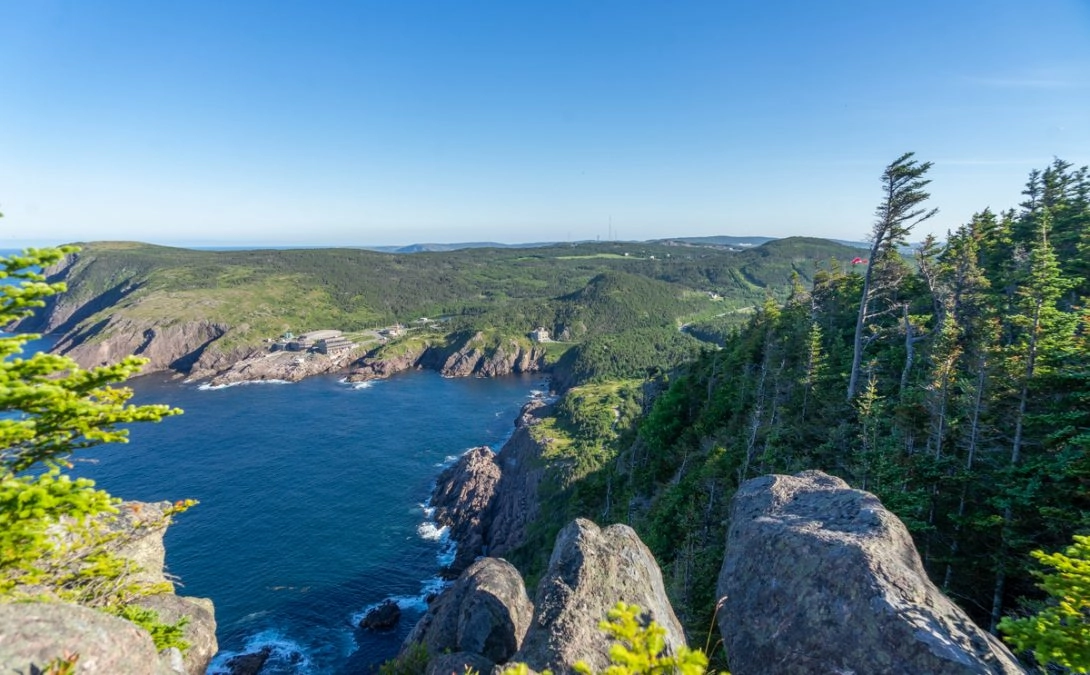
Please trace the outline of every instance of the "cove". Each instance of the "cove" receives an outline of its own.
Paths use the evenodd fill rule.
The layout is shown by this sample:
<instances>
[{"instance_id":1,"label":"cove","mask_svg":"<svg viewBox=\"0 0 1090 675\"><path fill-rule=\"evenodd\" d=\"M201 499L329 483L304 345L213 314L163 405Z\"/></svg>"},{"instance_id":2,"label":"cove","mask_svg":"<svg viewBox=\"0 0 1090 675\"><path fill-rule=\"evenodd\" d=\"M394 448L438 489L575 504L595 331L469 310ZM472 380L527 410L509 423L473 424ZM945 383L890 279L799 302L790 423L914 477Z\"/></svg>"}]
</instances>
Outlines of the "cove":
<instances>
[{"instance_id":1,"label":"cove","mask_svg":"<svg viewBox=\"0 0 1090 675\"><path fill-rule=\"evenodd\" d=\"M402 640L426 607L426 596L442 587L436 573L445 551L442 535L429 520L424 504L440 469L470 447L487 444L497 449L512 431L514 417L533 392L545 388L540 376L448 379L427 371L355 386L324 376L292 384L249 384L214 390L151 377L134 379L135 403L165 403L186 410L183 415L132 427L130 444L97 447L79 454L76 473L95 479L100 487L124 499L150 501L196 498L201 504L177 518L166 537L168 571L181 579L180 594L210 598L215 602L220 652L208 672L219 672L230 655L270 647L273 652L262 673L365 673L397 652ZM364 610L388 597L396 598L404 612L399 627L387 633L371 633L355 627Z\"/></svg>"}]
</instances>

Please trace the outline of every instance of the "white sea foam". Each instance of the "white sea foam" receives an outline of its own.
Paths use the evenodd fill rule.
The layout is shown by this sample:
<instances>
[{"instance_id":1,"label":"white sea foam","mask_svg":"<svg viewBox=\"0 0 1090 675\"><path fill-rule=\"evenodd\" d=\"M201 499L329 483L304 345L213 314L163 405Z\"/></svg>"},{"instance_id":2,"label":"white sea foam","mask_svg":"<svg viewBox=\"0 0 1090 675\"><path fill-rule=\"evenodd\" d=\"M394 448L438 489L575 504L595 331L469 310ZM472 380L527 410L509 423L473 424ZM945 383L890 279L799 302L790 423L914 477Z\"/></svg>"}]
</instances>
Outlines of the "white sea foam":
<instances>
[{"instance_id":1,"label":"white sea foam","mask_svg":"<svg viewBox=\"0 0 1090 675\"><path fill-rule=\"evenodd\" d=\"M226 674L230 672L226 665L229 659L240 654L255 653L267 647L270 651L269 658L263 670L305 674L313 672L310 658L302 645L288 638L278 630L270 628L253 634L246 639L243 649L238 651L221 651L214 657L207 670L210 675Z\"/></svg>"},{"instance_id":2,"label":"white sea foam","mask_svg":"<svg viewBox=\"0 0 1090 675\"><path fill-rule=\"evenodd\" d=\"M234 382L225 384L213 385L209 383L205 383L198 386L197 389L202 391L219 390L238 386L258 384L293 384L287 380L271 379L266 380L257 380Z\"/></svg>"},{"instance_id":3,"label":"white sea foam","mask_svg":"<svg viewBox=\"0 0 1090 675\"><path fill-rule=\"evenodd\" d=\"M417 526L417 534L423 539L430 541L442 541L444 537L448 534L449 528L445 526L439 526L435 523L429 520L421 523Z\"/></svg>"},{"instance_id":4,"label":"white sea foam","mask_svg":"<svg viewBox=\"0 0 1090 675\"><path fill-rule=\"evenodd\" d=\"M373 387L375 383L374 381L365 381L361 382L353 383L352 388L356 390L368 389Z\"/></svg>"}]
</instances>

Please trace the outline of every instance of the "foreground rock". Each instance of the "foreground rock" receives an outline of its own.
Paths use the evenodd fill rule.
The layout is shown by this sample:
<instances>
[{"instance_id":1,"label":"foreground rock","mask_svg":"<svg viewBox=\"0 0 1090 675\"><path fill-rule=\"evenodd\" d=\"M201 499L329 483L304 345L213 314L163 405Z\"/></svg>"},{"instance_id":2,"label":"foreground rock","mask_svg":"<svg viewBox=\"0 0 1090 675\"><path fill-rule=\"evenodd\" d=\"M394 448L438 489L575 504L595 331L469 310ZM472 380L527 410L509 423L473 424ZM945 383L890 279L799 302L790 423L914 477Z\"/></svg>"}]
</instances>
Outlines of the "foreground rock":
<instances>
[{"instance_id":1,"label":"foreground rock","mask_svg":"<svg viewBox=\"0 0 1090 675\"><path fill-rule=\"evenodd\" d=\"M159 675L176 672L166 664L161 663L150 635L130 622L82 606L57 603L20 603L16 604L0 604L0 673L42 673L51 660L73 654L79 655L75 672L93 674Z\"/></svg>"},{"instance_id":2,"label":"foreground rock","mask_svg":"<svg viewBox=\"0 0 1090 675\"><path fill-rule=\"evenodd\" d=\"M768 673L877 673L914 674L1024 673L1012 655L997 639L981 630L929 581L906 527L871 494L850 488L844 481L813 470L792 476L768 476L747 481L737 492L732 505L726 555L720 574L718 591L723 603L719 620L732 674L741 675Z\"/></svg>"},{"instance_id":3,"label":"foreground rock","mask_svg":"<svg viewBox=\"0 0 1090 675\"><path fill-rule=\"evenodd\" d=\"M433 657L431 665L436 668L454 668L456 673L462 673L466 664L484 673L489 671L481 667L483 663L500 664L507 662L522 644L534 611L518 571L506 561L494 558L483 558L470 566L457 581L437 598L406 639L406 648L413 643L423 644L433 656L447 654L454 658L440 662Z\"/></svg>"},{"instance_id":4,"label":"foreground rock","mask_svg":"<svg viewBox=\"0 0 1090 675\"><path fill-rule=\"evenodd\" d=\"M66 652L80 654L78 673L119 673L158 672L194 675L203 674L218 648L213 606L211 600L176 596L164 573L165 548L162 540L170 518L165 514L171 503L126 502L120 505L118 516L104 524L116 537L113 541L116 554L133 562L142 569L129 577L133 582L161 586L164 592L140 598L136 604L156 611L164 624L187 619L182 636L191 644L184 656L177 649L167 650L157 655L150 635L130 622L77 605L58 602L0 605L0 673L28 672L26 663L19 665L10 659L40 658L48 653L47 661ZM151 649L150 665L145 663L142 669L121 667L133 653L142 660ZM47 588L24 589L32 595L50 597ZM147 641L145 646L134 645L133 631ZM56 535L62 542L69 536L59 531ZM98 671L92 663L109 664ZM112 648L119 650L115 655L107 652Z\"/></svg>"},{"instance_id":5,"label":"foreground rock","mask_svg":"<svg viewBox=\"0 0 1090 675\"><path fill-rule=\"evenodd\" d=\"M164 572L166 552L163 539L170 520L163 514L172 504L165 501L156 503L126 502L121 505L118 517L110 527L115 531L134 535L122 537L124 543L117 553L135 563L143 569L136 577L139 581L172 587ZM174 661L181 660L185 672L194 675L203 674L218 649L213 603L210 599L178 596L170 591L141 598L137 604L157 611L163 623L175 623L184 618L189 619L183 629L184 639L191 644L184 656L174 655ZM173 655L163 654L164 660L171 659Z\"/></svg>"},{"instance_id":6,"label":"foreground rock","mask_svg":"<svg viewBox=\"0 0 1090 675\"><path fill-rule=\"evenodd\" d=\"M618 601L639 605L651 618L665 628L667 649L672 651L685 644L682 628L667 598L660 569L651 553L629 526L613 525L603 530L589 520L578 519L561 530L557 538L548 569L539 585L533 620L522 647L512 660L525 663L538 672L548 668L557 673L568 673L575 661L584 660L596 671L604 669L609 663L608 653L611 641L597 626Z\"/></svg>"}]
</instances>

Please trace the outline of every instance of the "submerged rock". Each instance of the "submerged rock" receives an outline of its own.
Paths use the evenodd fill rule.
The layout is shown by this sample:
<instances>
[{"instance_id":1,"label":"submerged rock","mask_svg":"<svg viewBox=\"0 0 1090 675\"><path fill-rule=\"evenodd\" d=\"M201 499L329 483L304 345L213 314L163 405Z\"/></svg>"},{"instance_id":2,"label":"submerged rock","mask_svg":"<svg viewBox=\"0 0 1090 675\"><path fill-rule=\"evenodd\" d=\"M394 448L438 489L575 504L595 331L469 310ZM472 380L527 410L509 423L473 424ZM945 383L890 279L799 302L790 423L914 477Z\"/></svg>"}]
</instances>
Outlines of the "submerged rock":
<instances>
[{"instance_id":1,"label":"submerged rock","mask_svg":"<svg viewBox=\"0 0 1090 675\"><path fill-rule=\"evenodd\" d=\"M732 505L726 553L717 588L722 600L719 622L732 673L743 675L770 673L871 673L914 674L1024 673L1013 656L997 639L980 629L929 581L906 527L870 493L852 489L843 481L815 470L792 476L767 476L748 481L739 488Z\"/></svg>"},{"instance_id":2,"label":"submerged rock","mask_svg":"<svg viewBox=\"0 0 1090 675\"><path fill-rule=\"evenodd\" d=\"M405 648L414 643L422 643L432 655L456 652L478 655L493 663L505 663L520 647L531 620L533 609L518 571L506 561L495 558L484 558L472 564L453 585L446 589L429 608L405 641Z\"/></svg>"},{"instance_id":3,"label":"submerged rock","mask_svg":"<svg viewBox=\"0 0 1090 675\"><path fill-rule=\"evenodd\" d=\"M372 630L378 630L383 631L392 629L399 623L401 616L401 610L398 604L394 600L387 599L376 607L368 611L360 623L360 628Z\"/></svg>"},{"instance_id":4,"label":"submerged rock","mask_svg":"<svg viewBox=\"0 0 1090 675\"><path fill-rule=\"evenodd\" d=\"M576 661L585 660L595 671L603 669L609 664L610 639L600 630L598 624L618 601L639 605L649 617L665 628L667 649L672 651L685 644L683 630L667 598L660 570L652 554L631 528L625 525L613 525L603 530L589 520L578 519L561 530L557 538L548 569L539 585L533 620L522 647L512 660L525 663L538 672L547 668L559 673L569 672Z\"/></svg>"}]
</instances>

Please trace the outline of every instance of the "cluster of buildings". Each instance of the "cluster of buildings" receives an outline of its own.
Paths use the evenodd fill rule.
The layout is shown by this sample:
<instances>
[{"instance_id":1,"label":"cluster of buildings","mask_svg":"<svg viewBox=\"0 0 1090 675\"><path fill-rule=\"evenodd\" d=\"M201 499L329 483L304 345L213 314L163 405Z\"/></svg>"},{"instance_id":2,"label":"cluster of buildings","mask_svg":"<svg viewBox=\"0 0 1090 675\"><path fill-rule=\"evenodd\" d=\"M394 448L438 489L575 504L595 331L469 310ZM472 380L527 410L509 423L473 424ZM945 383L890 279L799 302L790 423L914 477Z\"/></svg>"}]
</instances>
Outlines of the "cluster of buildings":
<instances>
[{"instance_id":1,"label":"cluster of buildings","mask_svg":"<svg viewBox=\"0 0 1090 675\"><path fill-rule=\"evenodd\" d=\"M285 351L304 352L313 351L328 355L336 355L354 348L355 344L343 336L342 332L337 330L318 330L296 336L288 332L270 344L270 351Z\"/></svg>"}]
</instances>

